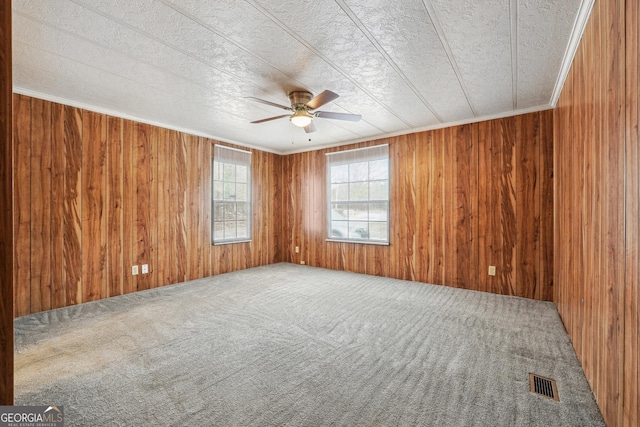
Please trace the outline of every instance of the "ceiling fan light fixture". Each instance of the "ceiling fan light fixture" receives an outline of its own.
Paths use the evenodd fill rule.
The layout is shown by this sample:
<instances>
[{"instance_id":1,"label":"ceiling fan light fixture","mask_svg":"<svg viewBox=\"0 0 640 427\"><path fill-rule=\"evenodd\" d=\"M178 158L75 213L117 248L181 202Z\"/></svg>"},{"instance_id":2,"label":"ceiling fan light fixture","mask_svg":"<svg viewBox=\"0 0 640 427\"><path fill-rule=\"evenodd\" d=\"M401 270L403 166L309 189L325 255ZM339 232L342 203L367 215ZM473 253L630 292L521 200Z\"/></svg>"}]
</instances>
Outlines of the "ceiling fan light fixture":
<instances>
[{"instance_id":1,"label":"ceiling fan light fixture","mask_svg":"<svg viewBox=\"0 0 640 427\"><path fill-rule=\"evenodd\" d=\"M312 119L312 116L308 114L308 112L303 109L299 109L301 110L298 110L292 115L290 119L293 124L299 127L303 128L307 126L311 123Z\"/></svg>"}]
</instances>

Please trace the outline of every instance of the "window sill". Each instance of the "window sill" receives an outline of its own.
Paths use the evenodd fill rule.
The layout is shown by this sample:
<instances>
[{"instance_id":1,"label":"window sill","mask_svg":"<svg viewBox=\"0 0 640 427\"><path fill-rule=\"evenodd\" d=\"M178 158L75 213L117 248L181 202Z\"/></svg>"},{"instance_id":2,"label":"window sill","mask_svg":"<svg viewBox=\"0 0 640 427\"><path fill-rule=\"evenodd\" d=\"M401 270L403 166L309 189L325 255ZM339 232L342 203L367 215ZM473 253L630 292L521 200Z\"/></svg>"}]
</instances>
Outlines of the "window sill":
<instances>
[{"instance_id":1,"label":"window sill","mask_svg":"<svg viewBox=\"0 0 640 427\"><path fill-rule=\"evenodd\" d=\"M253 241L250 239L246 239L248 240L240 240L226 241L216 242L212 242L212 245L217 246L221 245L225 245L237 243L249 243Z\"/></svg>"},{"instance_id":2,"label":"window sill","mask_svg":"<svg viewBox=\"0 0 640 427\"><path fill-rule=\"evenodd\" d=\"M372 245L385 246L389 246L390 244L389 242L367 241L369 240L360 240L330 239L329 238L325 239L326 242L347 243L363 244Z\"/></svg>"}]
</instances>

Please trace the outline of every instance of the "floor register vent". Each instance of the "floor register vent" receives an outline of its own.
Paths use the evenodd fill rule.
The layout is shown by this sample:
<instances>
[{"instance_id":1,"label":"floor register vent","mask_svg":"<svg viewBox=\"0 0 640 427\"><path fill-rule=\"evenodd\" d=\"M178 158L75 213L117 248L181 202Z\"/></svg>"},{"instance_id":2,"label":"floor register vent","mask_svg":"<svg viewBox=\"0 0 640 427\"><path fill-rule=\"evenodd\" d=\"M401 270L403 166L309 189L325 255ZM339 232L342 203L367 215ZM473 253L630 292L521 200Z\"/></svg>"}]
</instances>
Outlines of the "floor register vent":
<instances>
[{"instance_id":1,"label":"floor register vent","mask_svg":"<svg viewBox=\"0 0 640 427\"><path fill-rule=\"evenodd\" d=\"M532 393L540 395L547 398L559 401L558 393L556 384L555 380L543 377L531 373L529 374L530 384L530 390Z\"/></svg>"}]
</instances>

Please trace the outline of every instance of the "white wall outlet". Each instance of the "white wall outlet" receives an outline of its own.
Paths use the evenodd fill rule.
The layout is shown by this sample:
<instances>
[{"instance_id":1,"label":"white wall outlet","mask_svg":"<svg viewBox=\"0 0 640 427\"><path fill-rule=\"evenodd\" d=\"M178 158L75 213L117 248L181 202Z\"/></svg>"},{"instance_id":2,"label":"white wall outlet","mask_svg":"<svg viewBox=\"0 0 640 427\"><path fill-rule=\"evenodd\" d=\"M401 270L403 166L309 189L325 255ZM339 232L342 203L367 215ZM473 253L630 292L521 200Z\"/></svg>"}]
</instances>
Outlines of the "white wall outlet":
<instances>
[{"instance_id":1,"label":"white wall outlet","mask_svg":"<svg viewBox=\"0 0 640 427\"><path fill-rule=\"evenodd\" d=\"M300 262L301 265L305 265L307 263L303 260L301 261Z\"/></svg>"},{"instance_id":2,"label":"white wall outlet","mask_svg":"<svg viewBox=\"0 0 640 427\"><path fill-rule=\"evenodd\" d=\"M488 274L491 276L495 276L496 274L496 267L494 266L489 266L488 270Z\"/></svg>"},{"instance_id":3,"label":"white wall outlet","mask_svg":"<svg viewBox=\"0 0 640 427\"><path fill-rule=\"evenodd\" d=\"M142 267L142 274L148 274L149 272L149 268L148 264L143 264Z\"/></svg>"},{"instance_id":4,"label":"white wall outlet","mask_svg":"<svg viewBox=\"0 0 640 427\"><path fill-rule=\"evenodd\" d=\"M138 265L134 265L133 267L132 265L132 275L137 275L139 274Z\"/></svg>"},{"instance_id":5,"label":"white wall outlet","mask_svg":"<svg viewBox=\"0 0 640 427\"><path fill-rule=\"evenodd\" d=\"M295 246L295 253L299 253L300 251L299 246Z\"/></svg>"}]
</instances>

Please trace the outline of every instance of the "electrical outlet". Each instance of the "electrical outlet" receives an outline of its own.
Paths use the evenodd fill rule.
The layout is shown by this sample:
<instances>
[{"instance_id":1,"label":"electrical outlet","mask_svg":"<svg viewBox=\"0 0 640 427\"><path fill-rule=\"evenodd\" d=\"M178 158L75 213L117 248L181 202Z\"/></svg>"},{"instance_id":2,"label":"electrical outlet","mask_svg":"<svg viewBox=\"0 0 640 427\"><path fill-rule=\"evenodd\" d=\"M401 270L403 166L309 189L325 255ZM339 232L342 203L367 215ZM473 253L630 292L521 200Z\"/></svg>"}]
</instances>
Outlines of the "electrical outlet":
<instances>
[{"instance_id":1,"label":"electrical outlet","mask_svg":"<svg viewBox=\"0 0 640 427\"><path fill-rule=\"evenodd\" d=\"M301 265L305 265L307 263L303 260L301 261L300 262Z\"/></svg>"},{"instance_id":2,"label":"electrical outlet","mask_svg":"<svg viewBox=\"0 0 640 427\"><path fill-rule=\"evenodd\" d=\"M295 253L299 253L300 251L299 246L295 246Z\"/></svg>"},{"instance_id":3,"label":"electrical outlet","mask_svg":"<svg viewBox=\"0 0 640 427\"><path fill-rule=\"evenodd\" d=\"M149 268L148 264L143 264L142 267L142 274L148 274L149 272Z\"/></svg>"},{"instance_id":4,"label":"electrical outlet","mask_svg":"<svg viewBox=\"0 0 640 427\"><path fill-rule=\"evenodd\" d=\"M133 267L132 265L132 275L137 275L139 274L138 265L134 265Z\"/></svg>"},{"instance_id":5,"label":"electrical outlet","mask_svg":"<svg viewBox=\"0 0 640 427\"><path fill-rule=\"evenodd\" d=\"M496 274L496 267L494 266L489 266L488 273L491 276L495 276Z\"/></svg>"}]
</instances>

